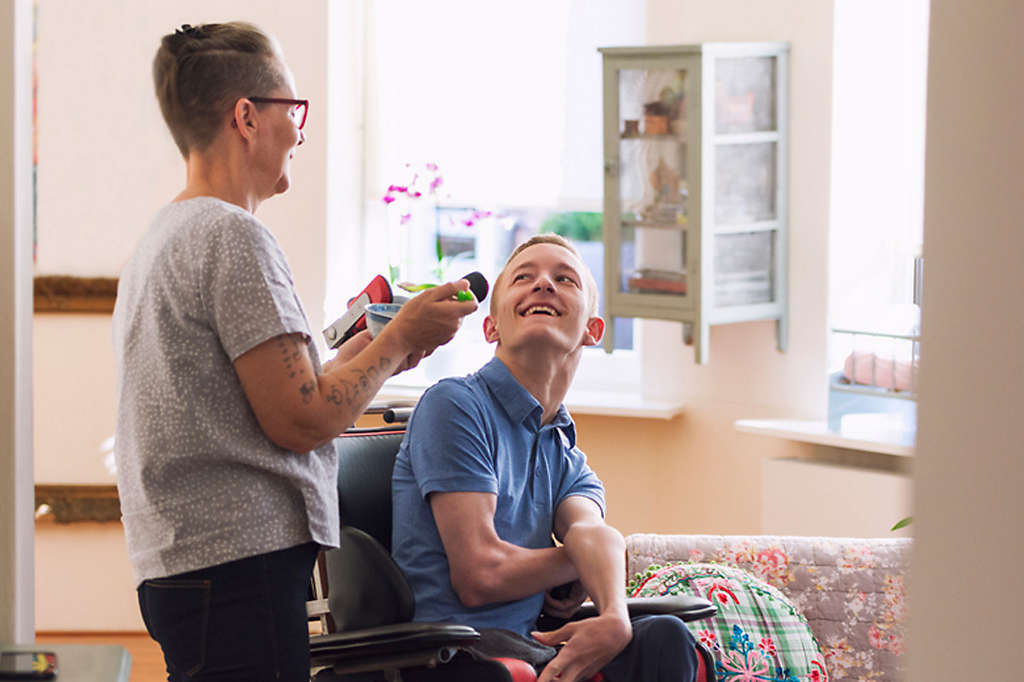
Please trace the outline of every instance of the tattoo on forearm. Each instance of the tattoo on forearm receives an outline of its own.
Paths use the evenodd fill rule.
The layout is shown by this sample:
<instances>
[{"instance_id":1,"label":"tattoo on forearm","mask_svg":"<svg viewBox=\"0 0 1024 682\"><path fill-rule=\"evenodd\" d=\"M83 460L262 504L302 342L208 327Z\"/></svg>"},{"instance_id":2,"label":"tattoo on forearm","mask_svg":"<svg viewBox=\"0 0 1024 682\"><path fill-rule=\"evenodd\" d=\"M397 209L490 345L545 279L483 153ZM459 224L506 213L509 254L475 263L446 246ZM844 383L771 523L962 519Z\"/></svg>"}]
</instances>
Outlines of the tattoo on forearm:
<instances>
[{"instance_id":1,"label":"tattoo on forearm","mask_svg":"<svg viewBox=\"0 0 1024 682\"><path fill-rule=\"evenodd\" d=\"M339 407L346 406L351 406L362 401L367 393L375 391L378 379L382 372L391 365L391 360L387 358L381 358L377 366L371 366L365 370L355 369L350 370L355 376L354 380L340 379L333 379L324 393L324 399L329 403Z\"/></svg>"},{"instance_id":2,"label":"tattoo on forearm","mask_svg":"<svg viewBox=\"0 0 1024 682\"><path fill-rule=\"evenodd\" d=\"M301 385L299 390L304 404L309 404L312 400L315 390L315 381L307 381Z\"/></svg>"},{"instance_id":3,"label":"tattoo on forearm","mask_svg":"<svg viewBox=\"0 0 1024 682\"><path fill-rule=\"evenodd\" d=\"M322 391L323 398L326 402L339 407L355 405L362 401L367 393L376 392L378 378L393 364L390 358L382 357L378 362L377 366L372 366L365 369L351 369L356 378L351 380L345 379L328 378ZM315 382L310 382L301 388L304 402L311 400L315 386Z\"/></svg>"},{"instance_id":4,"label":"tattoo on forearm","mask_svg":"<svg viewBox=\"0 0 1024 682\"><path fill-rule=\"evenodd\" d=\"M338 384L332 384L329 389L325 392L324 397L327 402L339 406L345 402L345 398L341 389Z\"/></svg>"},{"instance_id":5,"label":"tattoo on forearm","mask_svg":"<svg viewBox=\"0 0 1024 682\"><path fill-rule=\"evenodd\" d=\"M324 398L327 402L340 407L346 405L352 405L359 397L359 387L346 380L335 380L324 393Z\"/></svg>"}]
</instances>

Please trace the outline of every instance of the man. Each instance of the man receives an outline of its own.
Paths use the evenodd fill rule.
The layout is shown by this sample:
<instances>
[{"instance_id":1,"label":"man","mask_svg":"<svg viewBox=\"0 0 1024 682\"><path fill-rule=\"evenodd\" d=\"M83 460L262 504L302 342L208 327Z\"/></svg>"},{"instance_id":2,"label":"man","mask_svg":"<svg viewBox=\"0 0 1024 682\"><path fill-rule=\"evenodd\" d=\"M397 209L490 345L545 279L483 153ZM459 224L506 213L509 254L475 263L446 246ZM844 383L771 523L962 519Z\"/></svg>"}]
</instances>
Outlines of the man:
<instances>
[{"instance_id":1,"label":"man","mask_svg":"<svg viewBox=\"0 0 1024 682\"><path fill-rule=\"evenodd\" d=\"M540 674L540 682L586 680L600 670L609 682L691 682L697 665L693 641L682 622L668 615L629 619L625 603L625 545L620 533L604 523L604 488L575 444L574 424L562 404L585 347L598 344L605 324L597 314L597 285L573 246L556 235L540 235L517 247L496 280L484 329L486 340L497 344L494 358L474 375L443 380L426 392L416 408L396 463L393 482L394 523L393 553L415 592L416 620L454 622L481 628L503 628L545 645L562 647ZM598 615L545 633L533 632L540 611L563 618L577 608L585 592L598 606ZM557 599L551 588L573 582L572 595Z\"/></svg>"}]
</instances>

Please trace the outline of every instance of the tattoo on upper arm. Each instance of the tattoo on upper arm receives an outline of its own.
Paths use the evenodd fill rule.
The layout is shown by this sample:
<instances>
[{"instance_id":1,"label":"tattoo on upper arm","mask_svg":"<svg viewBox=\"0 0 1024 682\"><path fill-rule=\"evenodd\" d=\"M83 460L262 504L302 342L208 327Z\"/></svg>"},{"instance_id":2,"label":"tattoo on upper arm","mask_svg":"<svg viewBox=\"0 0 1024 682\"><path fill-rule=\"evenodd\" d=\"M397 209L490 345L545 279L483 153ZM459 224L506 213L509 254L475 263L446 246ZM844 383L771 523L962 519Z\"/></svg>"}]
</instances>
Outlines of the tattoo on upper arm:
<instances>
[{"instance_id":1,"label":"tattoo on upper arm","mask_svg":"<svg viewBox=\"0 0 1024 682\"><path fill-rule=\"evenodd\" d=\"M309 404L312 400L315 390L315 381L307 381L301 385L299 390L304 404Z\"/></svg>"},{"instance_id":2,"label":"tattoo on upper arm","mask_svg":"<svg viewBox=\"0 0 1024 682\"><path fill-rule=\"evenodd\" d=\"M281 336L278 344L281 354L281 358L289 374L289 378L294 378L305 374L305 369L302 365L301 360L302 355L300 342L292 336Z\"/></svg>"}]
</instances>

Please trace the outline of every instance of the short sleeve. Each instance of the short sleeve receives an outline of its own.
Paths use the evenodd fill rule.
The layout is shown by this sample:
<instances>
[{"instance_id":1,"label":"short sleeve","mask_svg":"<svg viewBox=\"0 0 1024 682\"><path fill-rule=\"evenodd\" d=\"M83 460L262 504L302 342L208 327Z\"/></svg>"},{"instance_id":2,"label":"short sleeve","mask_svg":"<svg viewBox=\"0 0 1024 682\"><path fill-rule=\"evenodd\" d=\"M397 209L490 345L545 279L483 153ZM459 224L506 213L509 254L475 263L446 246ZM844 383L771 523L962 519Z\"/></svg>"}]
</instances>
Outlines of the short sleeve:
<instances>
[{"instance_id":1,"label":"short sleeve","mask_svg":"<svg viewBox=\"0 0 1024 682\"><path fill-rule=\"evenodd\" d=\"M492 455L493 449L489 443L485 411L468 388L456 381L442 381L424 393L417 405L408 428L407 442L410 464L423 498L434 492L484 492L497 494L498 488L496 465Z\"/></svg>"},{"instance_id":2,"label":"short sleeve","mask_svg":"<svg viewBox=\"0 0 1024 682\"><path fill-rule=\"evenodd\" d=\"M599 506L602 516L606 516L606 504L603 484L587 463L585 455L578 448L574 447L567 452L568 466L566 467L555 505L556 509L566 498L574 496L581 496L592 500Z\"/></svg>"},{"instance_id":3,"label":"short sleeve","mask_svg":"<svg viewBox=\"0 0 1024 682\"><path fill-rule=\"evenodd\" d=\"M269 339L282 334L301 333L309 340L310 330L295 291L291 272L277 242L265 227L253 217L231 213L219 219L208 235L200 256L200 290L207 317L232 362L247 351Z\"/></svg>"}]
</instances>

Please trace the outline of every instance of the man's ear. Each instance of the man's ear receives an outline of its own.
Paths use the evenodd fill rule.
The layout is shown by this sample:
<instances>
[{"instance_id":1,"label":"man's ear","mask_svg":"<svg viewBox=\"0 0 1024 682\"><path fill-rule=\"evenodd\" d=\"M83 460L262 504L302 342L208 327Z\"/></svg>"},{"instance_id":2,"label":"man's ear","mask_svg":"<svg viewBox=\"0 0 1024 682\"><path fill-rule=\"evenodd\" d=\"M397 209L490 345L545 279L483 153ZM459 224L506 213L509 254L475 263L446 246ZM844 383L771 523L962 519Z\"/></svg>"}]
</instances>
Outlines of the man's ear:
<instances>
[{"instance_id":1,"label":"man's ear","mask_svg":"<svg viewBox=\"0 0 1024 682\"><path fill-rule=\"evenodd\" d=\"M241 98L236 101L232 114L231 126L239 131L243 138L249 140L256 131L257 125L255 105L251 101L246 98Z\"/></svg>"},{"instance_id":2,"label":"man's ear","mask_svg":"<svg viewBox=\"0 0 1024 682\"><path fill-rule=\"evenodd\" d=\"M586 331L583 342L585 346L594 346L599 344L603 336L605 328L605 321L600 317L595 316L588 319L586 326Z\"/></svg>"},{"instance_id":3,"label":"man's ear","mask_svg":"<svg viewBox=\"0 0 1024 682\"><path fill-rule=\"evenodd\" d=\"M483 324L483 329L485 340L489 343L499 342L500 338L498 331L496 322L491 315L485 317Z\"/></svg>"}]
</instances>

